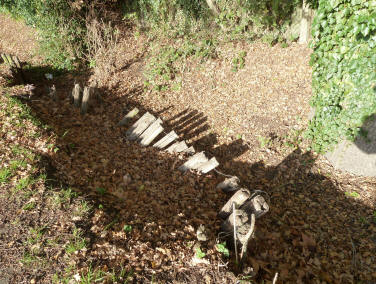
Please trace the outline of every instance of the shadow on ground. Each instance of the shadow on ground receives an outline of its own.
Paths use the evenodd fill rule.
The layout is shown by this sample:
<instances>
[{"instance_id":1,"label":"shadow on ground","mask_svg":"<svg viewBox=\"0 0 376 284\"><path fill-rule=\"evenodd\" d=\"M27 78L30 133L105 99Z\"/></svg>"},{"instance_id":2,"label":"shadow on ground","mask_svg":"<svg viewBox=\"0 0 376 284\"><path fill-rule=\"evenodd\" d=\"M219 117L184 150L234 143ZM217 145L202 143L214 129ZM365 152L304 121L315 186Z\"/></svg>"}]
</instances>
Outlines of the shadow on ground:
<instances>
[{"instance_id":1,"label":"shadow on ground","mask_svg":"<svg viewBox=\"0 0 376 284\"><path fill-rule=\"evenodd\" d=\"M296 149L277 166L268 168L262 161L251 164L236 159L249 148L240 138L225 145L218 145L215 133L205 134L208 129L207 118L204 114L188 108L175 117L166 122L166 130L174 130L184 139L193 139L195 148L216 157L221 162L220 171L239 176L243 186L253 190L265 190L270 196L270 212L257 221L255 238L250 242L245 268L249 267L246 276L237 270L232 253L230 261L215 251L220 221L215 215L230 196L216 190L216 185L225 178L219 174L197 175L193 173L182 174L175 169L184 161L150 147L144 148L124 139L125 128L116 125L125 114L134 107L139 107L141 113L148 111L129 97L142 93L141 86L119 96L112 90L100 88L104 102L90 108L89 113L83 116L68 102L74 79L68 76L59 76L50 81L40 76L37 81L31 80L37 87L34 97L25 101L34 111L34 115L52 127L53 146L44 154L50 162L52 178L61 181L91 197L96 205L91 213L92 224L83 226L91 245L85 256L94 266L121 267L138 272L144 281L185 281L189 283L201 283L204 276L209 278L206 283L230 283L234 280L226 272L226 267L248 280L260 281L271 280L277 271L283 283L316 283L320 280L329 283L349 283L376 280L375 270L376 221L371 215L373 211L355 197L347 195L331 176L322 173L315 163L316 155ZM188 265L194 254L193 245L196 239L196 230L200 224L204 224L208 231L209 240L200 245L211 265L199 265L192 268ZM59 99L55 101L46 94L45 85L56 84ZM130 235L122 231L125 225L131 225L133 229ZM86 76L79 76L78 81L87 82Z\"/></svg>"}]
</instances>

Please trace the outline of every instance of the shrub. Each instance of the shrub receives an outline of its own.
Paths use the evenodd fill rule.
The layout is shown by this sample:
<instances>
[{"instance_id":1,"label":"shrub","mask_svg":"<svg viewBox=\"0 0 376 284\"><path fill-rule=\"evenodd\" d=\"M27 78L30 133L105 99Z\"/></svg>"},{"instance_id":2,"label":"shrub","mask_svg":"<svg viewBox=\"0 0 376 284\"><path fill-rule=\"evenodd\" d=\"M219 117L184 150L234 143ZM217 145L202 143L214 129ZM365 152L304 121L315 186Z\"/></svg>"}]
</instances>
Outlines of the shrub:
<instances>
[{"instance_id":1,"label":"shrub","mask_svg":"<svg viewBox=\"0 0 376 284\"><path fill-rule=\"evenodd\" d=\"M283 30L290 22L291 16L294 10L297 6L301 6L303 0L261 0L257 1L253 0L219 0L213 1L217 8L215 12L209 8L207 1L201 0L134 0L123 4L124 10L127 18L136 15L141 26L148 29L171 33L176 36L180 36L189 33L194 33L199 30L212 29L212 24L217 23L225 33L230 35L231 38L242 37L245 35L260 36L267 30ZM317 0L312 0L309 2L314 2Z\"/></svg>"},{"instance_id":2,"label":"shrub","mask_svg":"<svg viewBox=\"0 0 376 284\"><path fill-rule=\"evenodd\" d=\"M376 1L358 0L320 0L318 10L313 23L312 32L313 37L312 46L314 51L311 58L311 64L313 68L313 78L312 85L314 94L310 104L315 108L315 117L310 121L308 135L312 140L313 149L318 152L325 152L342 138L353 139L360 134L362 125L376 110Z\"/></svg>"},{"instance_id":3,"label":"shrub","mask_svg":"<svg viewBox=\"0 0 376 284\"><path fill-rule=\"evenodd\" d=\"M41 50L47 61L56 67L63 69L72 69L74 61L81 57L85 47L85 41L81 41L85 36L85 22L84 11L75 8L70 1L60 0L0 0L0 6L6 9L14 16L18 18L22 18L26 23L34 27L38 30L41 41Z\"/></svg>"},{"instance_id":4,"label":"shrub","mask_svg":"<svg viewBox=\"0 0 376 284\"><path fill-rule=\"evenodd\" d=\"M113 43L113 28L107 23L112 20L107 18L107 10L116 10L118 4L116 0L87 0L77 1L55 0L0 0L0 8L4 9L11 13L14 17L23 19L29 25L33 26L38 30L41 43L41 51L47 62L57 68L70 70L74 68L74 64L80 62L88 63L96 59L94 56L106 46L107 42Z\"/></svg>"}]
</instances>

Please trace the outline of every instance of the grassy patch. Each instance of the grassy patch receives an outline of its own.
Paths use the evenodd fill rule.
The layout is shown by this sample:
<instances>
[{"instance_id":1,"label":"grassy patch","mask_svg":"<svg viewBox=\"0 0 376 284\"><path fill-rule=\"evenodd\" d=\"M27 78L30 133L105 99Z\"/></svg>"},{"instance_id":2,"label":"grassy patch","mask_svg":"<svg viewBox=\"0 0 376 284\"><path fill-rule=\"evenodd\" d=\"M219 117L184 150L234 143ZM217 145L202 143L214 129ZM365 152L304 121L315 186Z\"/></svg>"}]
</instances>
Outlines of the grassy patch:
<instances>
[{"instance_id":1,"label":"grassy patch","mask_svg":"<svg viewBox=\"0 0 376 284\"><path fill-rule=\"evenodd\" d=\"M12 171L8 168L5 167L0 169L0 183L6 183L9 179L11 177Z\"/></svg>"},{"instance_id":2,"label":"grassy patch","mask_svg":"<svg viewBox=\"0 0 376 284\"><path fill-rule=\"evenodd\" d=\"M36 203L34 202L30 202L28 203L23 206L23 210L31 210L35 208L36 207Z\"/></svg>"},{"instance_id":3,"label":"grassy patch","mask_svg":"<svg viewBox=\"0 0 376 284\"><path fill-rule=\"evenodd\" d=\"M157 91L162 91L170 89L170 85L177 77L181 73L181 69L178 63L192 57L204 61L209 58L213 58L217 56L216 49L216 41L209 39L202 40L184 40L177 44L177 46L169 46L165 47L155 46L152 52L146 67L145 76L146 77L145 86ZM174 86L175 86L180 83L176 82Z\"/></svg>"},{"instance_id":4,"label":"grassy patch","mask_svg":"<svg viewBox=\"0 0 376 284\"><path fill-rule=\"evenodd\" d=\"M17 192L21 190L24 190L30 186L34 181L31 177L27 176L28 177L21 178L16 185L14 189L16 189L13 191Z\"/></svg>"},{"instance_id":5,"label":"grassy patch","mask_svg":"<svg viewBox=\"0 0 376 284\"><path fill-rule=\"evenodd\" d=\"M74 228L73 231L73 236L69 243L67 245L65 249L65 250L67 254L71 254L82 249L86 247L86 242L84 238L82 237L82 233L76 228Z\"/></svg>"},{"instance_id":6,"label":"grassy patch","mask_svg":"<svg viewBox=\"0 0 376 284\"><path fill-rule=\"evenodd\" d=\"M36 264L40 261L39 260L37 257L30 253L26 252L23 256L21 260L20 260L24 265L29 266Z\"/></svg>"},{"instance_id":7,"label":"grassy patch","mask_svg":"<svg viewBox=\"0 0 376 284\"><path fill-rule=\"evenodd\" d=\"M359 193L355 192L345 192L345 195L351 197L357 198L360 197Z\"/></svg>"},{"instance_id":8,"label":"grassy patch","mask_svg":"<svg viewBox=\"0 0 376 284\"><path fill-rule=\"evenodd\" d=\"M232 63L232 69L230 69L234 72L238 72L237 71L244 68L245 66L245 61L246 53L245 51L241 51L237 56L233 58Z\"/></svg>"}]
</instances>

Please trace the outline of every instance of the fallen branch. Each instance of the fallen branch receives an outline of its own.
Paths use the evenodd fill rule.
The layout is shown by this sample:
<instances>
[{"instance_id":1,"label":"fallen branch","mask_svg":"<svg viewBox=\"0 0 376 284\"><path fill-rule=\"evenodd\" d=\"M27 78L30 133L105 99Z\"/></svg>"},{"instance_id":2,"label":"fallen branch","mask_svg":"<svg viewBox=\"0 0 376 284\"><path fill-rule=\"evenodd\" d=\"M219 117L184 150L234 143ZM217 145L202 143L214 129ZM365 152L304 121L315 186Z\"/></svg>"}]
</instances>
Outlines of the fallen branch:
<instances>
[{"instance_id":1,"label":"fallen branch","mask_svg":"<svg viewBox=\"0 0 376 284\"><path fill-rule=\"evenodd\" d=\"M233 236L234 240L234 246L236 259L236 263L240 263L238 261L237 242L236 239L237 241L236 224L236 206L234 201L232 205L233 209L233 222L234 238Z\"/></svg>"},{"instance_id":2,"label":"fallen branch","mask_svg":"<svg viewBox=\"0 0 376 284\"><path fill-rule=\"evenodd\" d=\"M251 237L254 231L255 225L255 220L256 218L254 213L252 213L251 216L251 226L248 232L245 237L245 241L243 245L242 244L241 257L241 263L242 263L246 254L248 244L249 240Z\"/></svg>"}]
</instances>

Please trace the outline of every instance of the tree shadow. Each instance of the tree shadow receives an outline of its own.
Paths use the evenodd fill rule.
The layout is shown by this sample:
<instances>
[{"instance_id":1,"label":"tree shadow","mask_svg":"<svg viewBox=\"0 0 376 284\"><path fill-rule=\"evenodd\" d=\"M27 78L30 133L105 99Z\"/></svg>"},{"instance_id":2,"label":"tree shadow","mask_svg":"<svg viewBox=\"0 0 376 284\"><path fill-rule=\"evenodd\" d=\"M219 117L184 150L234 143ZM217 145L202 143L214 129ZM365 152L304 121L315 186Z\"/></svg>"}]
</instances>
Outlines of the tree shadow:
<instances>
[{"instance_id":1,"label":"tree shadow","mask_svg":"<svg viewBox=\"0 0 376 284\"><path fill-rule=\"evenodd\" d=\"M203 271L201 265L191 267L190 262L195 253L196 231L199 225L204 224L207 229L208 241L201 244L201 249L206 252L206 259L213 263L229 262L214 251L221 221L215 216L230 196L217 190L215 186L225 178L218 173L212 172L206 175L199 175L189 172L183 175L176 168L185 161L151 147L143 147L124 138L125 127L116 126L124 114L136 106L141 113L148 111L156 115L162 114L143 107L131 98L142 93L142 86L137 87L120 96L111 90L101 87L102 102L90 108L88 114L83 115L68 102L73 84L73 78L58 75L51 80L36 77L29 82L36 84L36 91L33 97L24 101L32 108L35 116L53 128L51 142L53 146L44 155L49 161L51 179L59 180L93 198L96 205L92 212L93 224L82 226L93 248L86 253L94 266L122 267L139 272L143 271L143 282L151 279L170 282L175 280L202 283L203 275L208 274L213 283L231 283L231 277L226 274L226 264L221 268L209 266ZM236 159L250 149L241 138L228 144L218 145L217 135L213 133L205 134L208 129L207 117L196 110L187 109L166 121L166 130L176 130L182 139L191 139L196 148L216 157L220 162L220 171L238 176L243 186L251 190L263 190L270 195L270 212L256 222L256 234L249 244L248 256L243 267L252 267L244 277L255 281L272 280L276 271L280 273L279 279L285 283L316 283L321 280L330 283L349 283L374 280L376 235L375 221L372 217L372 209L350 193L328 173L324 174L315 162L317 157L311 153L297 149L290 154L277 166L266 166L262 160L256 163L250 163ZM46 83L56 85L58 100L48 97L44 87ZM227 268L241 274L235 264L233 254ZM127 235L122 229L127 225L132 226L132 232ZM88 82L88 76L82 75L79 79L84 83ZM104 237L100 234L104 229L109 233ZM105 229L112 222L112 227Z\"/></svg>"}]
</instances>

